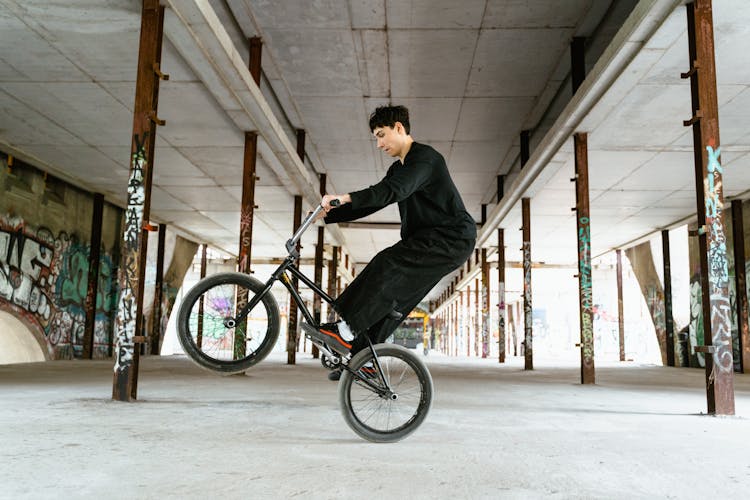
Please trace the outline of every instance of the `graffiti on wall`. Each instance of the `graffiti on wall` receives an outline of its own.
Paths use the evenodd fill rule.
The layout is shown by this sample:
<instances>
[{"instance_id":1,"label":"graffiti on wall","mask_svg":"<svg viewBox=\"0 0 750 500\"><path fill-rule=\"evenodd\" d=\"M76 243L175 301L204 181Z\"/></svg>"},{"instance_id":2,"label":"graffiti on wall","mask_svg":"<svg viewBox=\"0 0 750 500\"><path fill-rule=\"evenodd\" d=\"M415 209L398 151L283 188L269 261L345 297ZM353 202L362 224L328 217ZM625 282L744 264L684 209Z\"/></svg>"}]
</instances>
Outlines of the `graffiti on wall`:
<instances>
[{"instance_id":1,"label":"graffiti on wall","mask_svg":"<svg viewBox=\"0 0 750 500\"><path fill-rule=\"evenodd\" d=\"M80 357L83 349L83 336L90 247L80 243L76 237L63 232L55 236L49 228L33 228L26 225L22 219L15 217L0 217L0 305L23 317L27 322L37 327L44 335L48 343L48 351L52 359ZM94 356L101 357L107 356L113 303L112 260L102 252L98 285L99 290L96 305L94 340Z\"/></svg>"},{"instance_id":2,"label":"graffiti on wall","mask_svg":"<svg viewBox=\"0 0 750 500\"><path fill-rule=\"evenodd\" d=\"M524 338L524 349L527 359L531 359L533 352L532 338L533 338L532 298L531 283L531 245L529 241L523 241L522 249L523 253L524 286L523 290L524 304L524 325L525 329Z\"/></svg>"},{"instance_id":3,"label":"graffiti on wall","mask_svg":"<svg viewBox=\"0 0 750 500\"><path fill-rule=\"evenodd\" d=\"M721 178L723 171L719 162L720 148L714 149L710 146L706 146L707 154L707 173L704 184L708 254L708 291L711 302L711 316L710 320L712 335L712 343L717 349L714 355L714 369L718 368L722 372L733 371L732 338L728 287L729 283L726 238L722 216L723 204L722 183Z\"/></svg>"},{"instance_id":4,"label":"graffiti on wall","mask_svg":"<svg viewBox=\"0 0 750 500\"><path fill-rule=\"evenodd\" d=\"M590 221L588 217L579 217L579 224L578 240L579 260L579 282L581 306L580 316L582 360L584 367L591 368L594 362L593 301L592 292L592 276L591 261L590 238Z\"/></svg>"},{"instance_id":5,"label":"graffiti on wall","mask_svg":"<svg viewBox=\"0 0 750 500\"><path fill-rule=\"evenodd\" d=\"M121 293L118 304L115 326L115 334L116 342L114 371L118 372L129 368L132 362L134 353L134 343L137 303L138 269L139 241L142 231L144 219L145 190L144 183L144 172L147 161L145 147L145 142L149 136L147 132L141 138L137 133L134 137L135 151L132 156L130 175L128 183L128 203L125 215L125 222L123 256L123 266L119 274L119 280Z\"/></svg>"}]
</instances>

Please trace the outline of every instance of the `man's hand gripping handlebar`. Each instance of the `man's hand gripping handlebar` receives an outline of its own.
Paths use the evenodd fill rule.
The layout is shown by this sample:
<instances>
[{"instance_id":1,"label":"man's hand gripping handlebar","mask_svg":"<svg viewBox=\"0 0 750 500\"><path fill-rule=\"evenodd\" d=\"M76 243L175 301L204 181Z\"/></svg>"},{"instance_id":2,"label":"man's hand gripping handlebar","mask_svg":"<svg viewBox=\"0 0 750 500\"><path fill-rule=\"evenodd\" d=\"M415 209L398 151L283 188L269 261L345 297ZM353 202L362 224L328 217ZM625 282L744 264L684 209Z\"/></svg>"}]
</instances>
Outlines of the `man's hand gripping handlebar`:
<instances>
[{"instance_id":1,"label":"man's hand gripping handlebar","mask_svg":"<svg viewBox=\"0 0 750 500\"><path fill-rule=\"evenodd\" d=\"M325 209L322 205L318 205L314 211L310 212L292 237L292 238L287 241L285 246L288 253L296 258L299 258L299 253L296 248L296 246L302 235L307 229L318 217ZM329 200L329 205L332 207L336 207L340 205L340 201L337 199Z\"/></svg>"}]
</instances>

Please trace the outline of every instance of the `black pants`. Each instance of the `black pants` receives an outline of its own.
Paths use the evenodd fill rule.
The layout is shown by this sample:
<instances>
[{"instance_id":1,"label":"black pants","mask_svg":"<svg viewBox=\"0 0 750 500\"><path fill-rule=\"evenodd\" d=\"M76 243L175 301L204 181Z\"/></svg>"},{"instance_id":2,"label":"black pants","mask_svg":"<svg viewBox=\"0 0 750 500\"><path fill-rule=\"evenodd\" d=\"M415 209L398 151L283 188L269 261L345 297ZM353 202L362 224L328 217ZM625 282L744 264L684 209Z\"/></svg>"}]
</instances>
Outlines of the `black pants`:
<instances>
[{"instance_id":1,"label":"black pants","mask_svg":"<svg viewBox=\"0 0 750 500\"><path fill-rule=\"evenodd\" d=\"M443 277L466 262L474 249L475 239L456 239L448 237L439 229L425 229L378 253L336 300L336 308L357 335L352 348L352 353L356 353L367 345L367 341L361 333L366 331L372 343L382 343L398 326L402 321L388 316L393 310L407 316Z\"/></svg>"}]
</instances>

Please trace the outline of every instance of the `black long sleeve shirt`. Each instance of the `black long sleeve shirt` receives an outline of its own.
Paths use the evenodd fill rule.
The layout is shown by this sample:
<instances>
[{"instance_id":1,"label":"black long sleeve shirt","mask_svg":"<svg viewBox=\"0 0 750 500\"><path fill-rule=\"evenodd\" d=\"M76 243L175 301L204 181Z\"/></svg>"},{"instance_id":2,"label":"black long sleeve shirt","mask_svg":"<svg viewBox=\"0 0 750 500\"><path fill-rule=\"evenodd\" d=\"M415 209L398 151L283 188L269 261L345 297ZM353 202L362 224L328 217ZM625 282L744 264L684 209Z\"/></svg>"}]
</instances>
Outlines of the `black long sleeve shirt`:
<instances>
[{"instance_id":1,"label":"black long sleeve shirt","mask_svg":"<svg viewBox=\"0 0 750 500\"><path fill-rule=\"evenodd\" d=\"M413 142L402 164L399 159L391 165L384 179L374 185L362 190L350 193L352 202L331 210L325 219L326 223L344 222L358 219L371 214L394 202L398 203L401 222L401 238L405 239L416 232L425 229L437 229L440 234L448 238L471 239L476 238L476 223L468 213L457 189L451 178L444 159L441 154L428 145Z\"/></svg>"}]
</instances>

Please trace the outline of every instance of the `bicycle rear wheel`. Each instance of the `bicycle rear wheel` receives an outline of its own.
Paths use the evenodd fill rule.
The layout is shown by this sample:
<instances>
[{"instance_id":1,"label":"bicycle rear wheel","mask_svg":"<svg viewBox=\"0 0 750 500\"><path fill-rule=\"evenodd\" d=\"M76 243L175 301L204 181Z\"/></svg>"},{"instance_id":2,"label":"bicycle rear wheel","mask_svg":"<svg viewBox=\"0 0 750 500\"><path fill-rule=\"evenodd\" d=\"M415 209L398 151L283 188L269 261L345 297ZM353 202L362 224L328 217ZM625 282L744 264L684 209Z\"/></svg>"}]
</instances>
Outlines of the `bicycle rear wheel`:
<instances>
[{"instance_id":1,"label":"bicycle rear wheel","mask_svg":"<svg viewBox=\"0 0 750 500\"><path fill-rule=\"evenodd\" d=\"M263 296L261 301L249 312L246 318L235 325L232 321L245 304L264 289L264 284L253 277L240 273L219 273L200 280L185 296L179 309L177 327L179 340L186 354L201 367L224 374L241 372L265 358L273 348L278 337L280 323L278 306L270 291Z\"/></svg>"},{"instance_id":2,"label":"bicycle rear wheel","mask_svg":"<svg viewBox=\"0 0 750 500\"><path fill-rule=\"evenodd\" d=\"M431 407L433 391L432 378L426 366L421 359L404 347L391 344L379 344L374 346L381 370L375 369L372 352L367 348L353 357L349 364L351 370L357 372L357 377L345 369L339 383L339 400L345 421L355 433L367 440L374 442L393 442L401 440L412 433L422 424ZM388 391L385 381L390 388Z\"/></svg>"}]
</instances>

